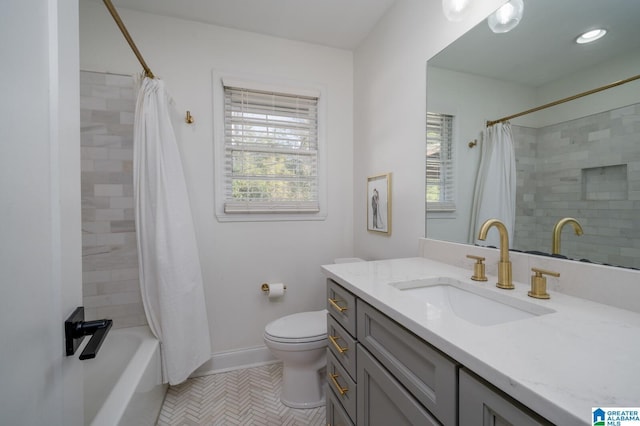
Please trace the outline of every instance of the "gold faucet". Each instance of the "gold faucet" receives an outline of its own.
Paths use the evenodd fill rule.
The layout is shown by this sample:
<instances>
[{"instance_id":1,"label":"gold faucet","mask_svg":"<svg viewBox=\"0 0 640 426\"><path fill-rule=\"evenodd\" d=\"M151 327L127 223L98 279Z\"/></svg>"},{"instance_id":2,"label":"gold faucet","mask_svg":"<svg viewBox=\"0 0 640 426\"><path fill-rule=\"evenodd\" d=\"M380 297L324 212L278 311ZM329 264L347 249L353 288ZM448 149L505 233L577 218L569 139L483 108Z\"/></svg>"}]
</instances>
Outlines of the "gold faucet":
<instances>
[{"instance_id":1,"label":"gold faucet","mask_svg":"<svg viewBox=\"0 0 640 426\"><path fill-rule=\"evenodd\" d=\"M531 278L531 291L528 292L528 296L535 298L542 299L549 299L550 297L546 290L546 277L543 275L547 275L556 277L560 277L560 273L559 273L538 268L531 268L534 274Z\"/></svg>"},{"instance_id":2,"label":"gold faucet","mask_svg":"<svg viewBox=\"0 0 640 426\"><path fill-rule=\"evenodd\" d=\"M482 262L486 259L483 257L472 255L466 255L466 257L472 259L476 260L476 264L474 266L474 273L471 279L475 281L486 281L488 280L485 274L485 264Z\"/></svg>"},{"instance_id":3,"label":"gold faucet","mask_svg":"<svg viewBox=\"0 0 640 426\"><path fill-rule=\"evenodd\" d=\"M489 229L494 226L498 229L500 236L500 260L498 266L498 281L496 286L503 289L514 289L515 287L512 282L512 266L509 257L509 245L508 232L506 227L502 222L497 219L489 219L483 223L480 229L478 239L481 240L485 240Z\"/></svg>"},{"instance_id":4,"label":"gold faucet","mask_svg":"<svg viewBox=\"0 0 640 426\"><path fill-rule=\"evenodd\" d=\"M579 236L583 234L583 230L579 222L575 218L567 217L562 219L557 222L553 229L552 244L552 254L560 254L560 239L562 230L565 224L570 224L573 226L575 234Z\"/></svg>"}]
</instances>

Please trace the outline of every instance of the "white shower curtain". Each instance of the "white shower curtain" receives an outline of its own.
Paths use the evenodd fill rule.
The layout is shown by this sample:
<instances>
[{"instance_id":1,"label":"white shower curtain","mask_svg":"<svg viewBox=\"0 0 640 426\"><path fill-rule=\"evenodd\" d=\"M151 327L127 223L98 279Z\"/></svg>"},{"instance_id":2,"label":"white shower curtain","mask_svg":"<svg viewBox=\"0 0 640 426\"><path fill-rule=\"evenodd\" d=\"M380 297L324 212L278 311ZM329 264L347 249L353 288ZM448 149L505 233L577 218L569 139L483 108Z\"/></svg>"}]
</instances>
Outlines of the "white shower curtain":
<instances>
[{"instance_id":1,"label":"white shower curtain","mask_svg":"<svg viewBox=\"0 0 640 426\"><path fill-rule=\"evenodd\" d=\"M173 385L182 382L198 367L211 357L211 349L201 272L195 233L183 170L172 119L175 111L163 81L144 77L141 82L137 99L134 129L134 187L135 215L138 246L140 282L145 313L152 331L161 343L161 347L164 381Z\"/></svg>"},{"instance_id":2,"label":"white shower curtain","mask_svg":"<svg viewBox=\"0 0 640 426\"><path fill-rule=\"evenodd\" d=\"M513 136L510 123L506 122L496 124L487 128L484 134L481 157L475 188L472 209L469 242L475 244L499 246L499 233L494 231L489 232L485 241L477 240L478 233L481 226L487 219L496 218L503 222L508 232L510 245L513 246L515 223L516 193L516 169Z\"/></svg>"}]
</instances>

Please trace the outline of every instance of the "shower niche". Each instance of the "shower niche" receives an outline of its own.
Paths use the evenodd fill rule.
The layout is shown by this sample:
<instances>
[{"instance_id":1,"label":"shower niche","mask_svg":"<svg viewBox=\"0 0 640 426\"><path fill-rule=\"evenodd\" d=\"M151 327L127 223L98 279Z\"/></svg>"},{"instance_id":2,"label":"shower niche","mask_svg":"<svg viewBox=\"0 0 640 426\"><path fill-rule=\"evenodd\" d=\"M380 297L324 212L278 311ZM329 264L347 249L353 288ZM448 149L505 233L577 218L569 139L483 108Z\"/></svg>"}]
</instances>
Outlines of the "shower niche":
<instances>
[{"instance_id":1,"label":"shower niche","mask_svg":"<svg viewBox=\"0 0 640 426\"><path fill-rule=\"evenodd\" d=\"M628 189L627 164L614 165L582 169L582 199L588 201L607 201L628 200Z\"/></svg>"}]
</instances>

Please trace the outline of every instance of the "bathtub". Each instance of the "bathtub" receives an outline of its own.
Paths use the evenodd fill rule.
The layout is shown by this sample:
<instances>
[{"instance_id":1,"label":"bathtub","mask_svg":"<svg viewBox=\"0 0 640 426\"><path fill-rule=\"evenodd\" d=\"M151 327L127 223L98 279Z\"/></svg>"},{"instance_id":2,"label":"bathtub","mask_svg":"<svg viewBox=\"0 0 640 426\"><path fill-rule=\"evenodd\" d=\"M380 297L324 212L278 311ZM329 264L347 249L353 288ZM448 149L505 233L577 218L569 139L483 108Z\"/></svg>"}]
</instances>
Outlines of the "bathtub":
<instances>
[{"instance_id":1,"label":"bathtub","mask_svg":"<svg viewBox=\"0 0 640 426\"><path fill-rule=\"evenodd\" d=\"M84 402L85 424L94 426L133 425L155 425L167 390L167 384L162 384L159 342L151 333L147 326L111 330L107 336L95 359L82 361L84 365Z\"/></svg>"}]
</instances>

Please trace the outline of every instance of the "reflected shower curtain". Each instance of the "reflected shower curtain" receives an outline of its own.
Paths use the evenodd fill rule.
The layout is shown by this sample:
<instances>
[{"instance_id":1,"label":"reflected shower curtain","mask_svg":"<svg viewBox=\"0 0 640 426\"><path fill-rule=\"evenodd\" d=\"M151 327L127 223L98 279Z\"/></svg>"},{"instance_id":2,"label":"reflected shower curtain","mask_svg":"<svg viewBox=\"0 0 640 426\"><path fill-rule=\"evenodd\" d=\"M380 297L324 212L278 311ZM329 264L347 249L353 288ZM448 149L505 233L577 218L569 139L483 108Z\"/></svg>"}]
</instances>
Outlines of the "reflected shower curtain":
<instances>
[{"instance_id":1,"label":"reflected shower curtain","mask_svg":"<svg viewBox=\"0 0 640 426\"><path fill-rule=\"evenodd\" d=\"M469 242L474 244L489 245L499 247L499 235L497 231L490 231L485 241L477 240L479 229L487 219L496 218L503 222L508 231L510 244L513 246L515 224L516 194L516 169L513 137L510 122L494 124L485 130L480 163L477 176L472 207Z\"/></svg>"},{"instance_id":2,"label":"reflected shower curtain","mask_svg":"<svg viewBox=\"0 0 640 426\"><path fill-rule=\"evenodd\" d=\"M134 128L134 190L135 216L138 247L140 284L145 311L151 330L161 343L163 374L164 381L173 385L182 382L198 367L210 358L211 350L201 271L195 233L182 165L176 137L172 123L173 105L162 80L145 78L141 81L137 99Z\"/></svg>"}]
</instances>

